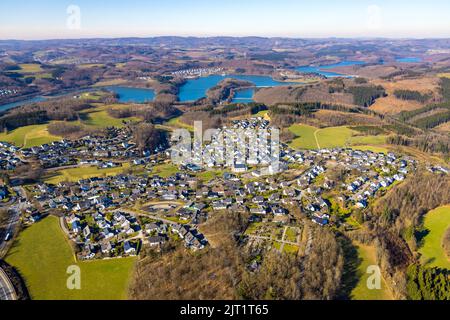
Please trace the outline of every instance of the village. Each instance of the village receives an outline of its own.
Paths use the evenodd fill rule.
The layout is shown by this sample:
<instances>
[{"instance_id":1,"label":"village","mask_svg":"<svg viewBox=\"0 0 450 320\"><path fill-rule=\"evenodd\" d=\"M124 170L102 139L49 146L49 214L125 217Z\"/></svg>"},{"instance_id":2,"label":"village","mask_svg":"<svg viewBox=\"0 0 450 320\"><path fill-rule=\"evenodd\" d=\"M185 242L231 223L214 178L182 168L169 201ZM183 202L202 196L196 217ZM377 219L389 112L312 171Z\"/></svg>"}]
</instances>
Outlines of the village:
<instances>
[{"instance_id":1,"label":"village","mask_svg":"<svg viewBox=\"0 0 450 320\"><path fill-rule=\"evenodd\" d=\"M10 157L37 158L44 167L95 165L99 168L100 175L75 181L44 182L26 186L30 205L24 215L32 223L49 214L55 214L61 218L61 223L67 235L75 243L78 259L99 259L137 255L144 244L157 251L168 241L178 241L191 250L201 250L209 244L208 239L200 230L203 223L221 211L246 213L249 217L248 228L242 238L252 244L271 239L266 236L274 230L285 230L281 242L283 247L298 245L299 241L294 235L287 239L292 230L301 230L305 219L324 227L328 225L352 228L355 224L351 212L367 208L371 202L402 181L416 170L417 162L410 157L389 153L379 153L342 148L314 150L295 150L284 144L280 145L278 173L272 174L263 168L271 165L272 148L270 143L261 148L254 145L243 149L249 153L254 147L258 151L255 159L246 162L244 154L235 153L232 167L215 159L203 165L190 163L173 164L170 156L172 150L163 148L145 152L138 152L125 130L114 129L111 134L104 137L87 137L74 141L65 140L29 149L19 150L3 142L2 148L11 152ZM231 126L236 129L268 129L270 122L260 119L236 120ZM100 174L102 169L125 164L142 169L109 176ZM160 175L156 169L161 166L171 166L177 169L170 174ZM204 148L211 156L211 147L216 146L213 138L212 144L205 144ZM244 143L245 137L233 136L238 145ZM219 133L232 129L224 127ZM445 168L436 169L445 174Z\"/></svg>"}]
</instances>

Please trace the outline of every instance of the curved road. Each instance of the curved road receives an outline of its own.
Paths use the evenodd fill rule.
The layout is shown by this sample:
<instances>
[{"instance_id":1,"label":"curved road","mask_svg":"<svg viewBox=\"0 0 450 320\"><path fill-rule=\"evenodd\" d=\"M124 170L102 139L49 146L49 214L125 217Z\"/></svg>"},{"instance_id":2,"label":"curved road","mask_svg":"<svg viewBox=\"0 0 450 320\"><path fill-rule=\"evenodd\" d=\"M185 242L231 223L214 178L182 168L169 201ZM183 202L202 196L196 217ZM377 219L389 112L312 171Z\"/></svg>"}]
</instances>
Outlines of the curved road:
<instances>
[{"instance_id":1,"label":"curved road","mask_svg":"<svg viewBox=\"0 0 450 320\"><path fill-rule=\"evenodd\" d=\"M17 298L15 290L13 286L5 272L0 267L0 300L17 300Z\"/></svg>"}]
</instances>

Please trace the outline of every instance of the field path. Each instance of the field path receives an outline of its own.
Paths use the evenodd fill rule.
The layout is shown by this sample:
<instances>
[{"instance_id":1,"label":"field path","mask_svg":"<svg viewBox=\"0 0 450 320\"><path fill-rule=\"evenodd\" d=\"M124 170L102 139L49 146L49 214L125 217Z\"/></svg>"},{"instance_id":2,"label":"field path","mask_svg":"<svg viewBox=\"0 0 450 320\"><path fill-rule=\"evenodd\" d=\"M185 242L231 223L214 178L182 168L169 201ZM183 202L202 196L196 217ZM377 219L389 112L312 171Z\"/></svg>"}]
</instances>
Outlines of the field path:
<instances>
[{"instance_id":1,"label":"field path","mask_svg":"<svg viewBox=\"0 0 450 320\"><path fill-rule=\"evenodd\" d=\"M315 140L317 145L318 149L321 149L317 135L317 133L322 129L317 129L314 133Z\"/></svg>"}]
</instances>

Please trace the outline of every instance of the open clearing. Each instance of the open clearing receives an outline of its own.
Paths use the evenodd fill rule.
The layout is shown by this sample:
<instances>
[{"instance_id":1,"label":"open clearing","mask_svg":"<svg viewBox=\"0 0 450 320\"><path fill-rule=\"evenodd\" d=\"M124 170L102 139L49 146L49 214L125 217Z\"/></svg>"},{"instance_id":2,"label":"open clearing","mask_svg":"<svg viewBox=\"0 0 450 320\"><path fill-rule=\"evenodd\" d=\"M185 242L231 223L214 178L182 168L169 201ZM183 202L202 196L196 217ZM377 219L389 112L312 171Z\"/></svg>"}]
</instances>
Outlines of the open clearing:
<instances>
[{"instance_id":1,"label":"open clearing","mask_svg":"<svg viewBox=\"0 0 450 320\"><path fill-rule=\"evenodd\" d=\"M71 247L60 227L57 217L48 217L23 231L5 260L17 269L24 278L32 298L38 300L91 300L95 299L108 300L126 299L129 281L136 259L132 258L114 259L98 261L82 262L76 262ZM69 290L66 285L68 277L67 268L73 265L80 267L81 275L81 290Z\"/></svg>"},{"instance_id":2,"label":"open clearing","mask_svg":"<svg viewBox=\"0 0 450 320\"><path fill-rule=\"evenodd\" d=\"M122 166L113 168L101 169L95 166L84 166L56 171L44 181L47 183L56 184L63 181L76 182L82 179L87 179L93 177L110 176L114 176L124 172L126 170L131 168L130 163L123 163Z\"/></svg>"},{"instance_id":3,"label":"open clearing","mask_svg":"<svg viewBox=\"0 0 450 320\"><path fill-rule=\"evenodd\" d=\"M341 147L351 147L355 149L360 146L362 150L370 150L370 148L385 144L386 140L386 136L384 135L375 136L371 135L367 136L360 135L355 131L345 126L337 127L330 127L321 129L306 125L297 124L290 127L289 129L293 134L297 136L290 144L290 146L296 149L315 149ZM386 148L380 148L375 152L385 152Z\"/></svg>"},{"instance_id":4,"label":"open clearing","mask_svg":"<svg viewBox=\"0 0 450 320\"><path fill-rule=\"evenodd\" d=\"M19 128L12 131L8 133L0 133L0 141L5 141L13 144L19 147L29 148L34 146L38 146L43 144L61 140L61 137L51 135L48 131L47 124L40 125L32 125Z\"/></svg>"},{"instance_id":5,"label":"open clearing","mask_svg":"<svg viewBox=\"0 0 450 320\"><path fill-rule=\"evenodd\" d=\"M166 178L171 176L175 174L179 171L177 166L174 165L170 163L165 163L167 164L159 164L153 167L151 175L158 175L163 178Z\"/></svg>"},{"instance_id":6,"label":"open clearing","mask_svg":"<svg viewBox=\"0 0 450 320\"><path fill-rule=\"evenodd\" d=\"M446 255L443 248L442 243L446 230L450 227L450 204L433 210L427 213L424 220L424 227L430 232L425 236L423 245L419 251L422 255L422 261L426 266L450 269L450 260Z\"/></svg>"},{"instance_id":7,"label":"open clearing","mask_svg":"<svg viewBox=\"0 0 450 320\"><path fill-rule=\"evenodd\" d=\"M359 280L356 287L352 291L351 296L352 300L392 300L393 298L386 283L382 277L381 285L381 289L374 289L372 290L367 287L367 279L371 274L367 273L367 268L371 265L377 265L376 260L376 251L375 247L361 244L356 244L359 260L360 258L361 263L358 267L358 274Z\"/></svg>"},{"instance_id":8,"label":"open clearing","mask_svg":"<svg viewBox=\"0 0 450 320\"><path fill-rule=\"evenodd\" d=\"M38 73L43 71L40 64L19 64L20 68L19 72L24 73Z\"/></svg>"},{"instance_id":9,"label":"open clearing","mask_svg":"<svg viewBox=\"0 0 450 320\"><path fill-rule=\"evenodd\" d=\"M124 122L136 121L140 121L140 119L135 117L123 118L120 119L110 116L107 110L109 109L116 108L124 107L124 105L117 104L111 105L103 105L99 106L95 105L98 107L92 109L88 109L81 113L82 115L82 124L88 126L88 127L99 128L111 127L112 126L120 128L125 126Z\"/></svg>"},{"instance_id":10,"label":"open clearing","mask_svg":"<svg viewBox=\"0 0 450 320\"><path fill-rule=\"evenodd\" d=\"M394 94L395 90L403 90L403 89L420 91L423 94L430 94L437 95L439 86L439 78L435 77L425 77L418 79L408 79L397 81L377 80L373 82L377 85L381 85L385 88L388 95L385 97L378 98L374 104L369 108L382 113L391 114L395 114L400 112L419 109L428 103L421 103L417 101L409 100L404 100L396 98Z\"/></svg>"}]
</instances>

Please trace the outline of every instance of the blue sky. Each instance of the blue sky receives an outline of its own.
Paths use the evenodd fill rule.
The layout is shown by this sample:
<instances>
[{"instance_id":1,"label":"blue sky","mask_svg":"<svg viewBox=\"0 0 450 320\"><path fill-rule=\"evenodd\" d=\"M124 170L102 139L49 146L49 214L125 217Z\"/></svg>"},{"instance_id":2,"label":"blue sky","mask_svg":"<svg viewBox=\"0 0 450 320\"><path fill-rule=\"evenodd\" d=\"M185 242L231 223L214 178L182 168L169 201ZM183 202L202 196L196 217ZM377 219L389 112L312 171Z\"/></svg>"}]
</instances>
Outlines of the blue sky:
<instances>
[{"instance_id":1,"label":"blue sky","mask_svg":"<svg viewBox=\"0 0 450 320\"><path fill-rule=\"evenodd\" d=\"M32 0L0 0L0 39L35 39L105 37L177 35L211 36L216 35L245 36L329 37L450 37L450 1L446 0L303 0L139 0ZM70 5L76 5L80 10L80 20L73 10L68 15L67 10Z\"/></svg>"}]
</instances>

